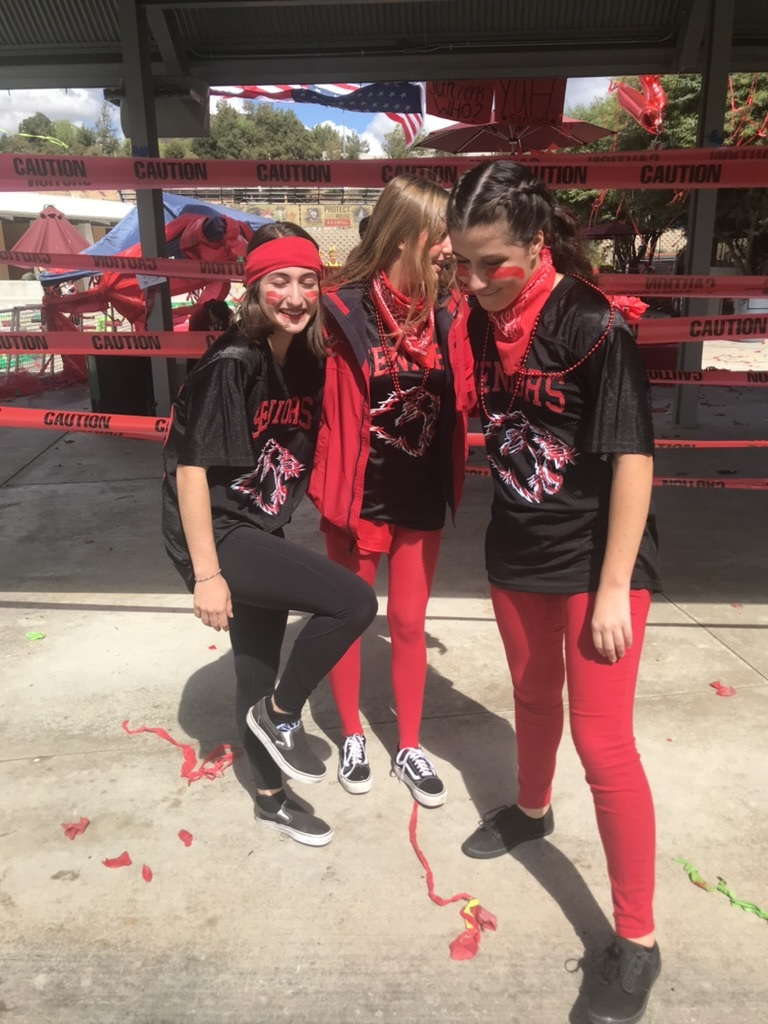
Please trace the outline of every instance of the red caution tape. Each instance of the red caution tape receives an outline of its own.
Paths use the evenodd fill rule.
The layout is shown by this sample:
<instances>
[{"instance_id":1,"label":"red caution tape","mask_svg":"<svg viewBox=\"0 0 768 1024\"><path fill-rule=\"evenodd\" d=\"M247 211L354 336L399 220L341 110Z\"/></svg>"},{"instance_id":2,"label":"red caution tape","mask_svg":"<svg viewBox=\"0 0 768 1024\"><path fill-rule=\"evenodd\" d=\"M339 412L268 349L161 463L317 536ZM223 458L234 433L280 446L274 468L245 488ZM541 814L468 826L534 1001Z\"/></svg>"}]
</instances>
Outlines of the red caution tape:
<instances>
[{"instance_id":1,"label":"red caution tape","mask_svg":"<svg viewBox=\"0 0 768 1024\"><path fill-rule=\"evenodd\" d=\"M233 262L145 257L131 257L115 255L62 254L43 252L20 252L0 249L0 264L46 268L51 272L72 269L93 271L94 276L106 271L134 276L138 274L156 277L190 278L198 280L238 280L242 278L244 264L238 260Z\"/></svg>"},{"instance_id":2,"label":"red caution tape","mask_svg":"<svg viewBox=\"0 0 768 1024\"><path fill-rule=\"evenodd\" d=\"M629 326L635 333L639 345L646 345L695 342L710 340L736 340L768 337L768 315L746 314L722 316L666 318L660 319L644 319Z\"/></svg>"},{"instance_id":3,"label":"red caution tape","mask_svg":"<svg viewBox=\"0 0 768 1024\"><path fill-rule=\"evenodd\" d=\"M446 188L452 186L464 171L475 165L479 158L423 158L402 161L384 160L346 161L193 160L183 159L0 154L0 189L11 191L133 189L184 187L278 186L342 188L381 188L398 175L409 172L428 177ZM740 188L765 186L768 163L768 147L733 147L705 149L659 150L581 154L532 154L515 157L521 163L526 164L551 187L653 189Z\"/></svg>"},{"instance_id":4,"label":"red caution tape","mask_svg":"<svg viewBox=\"0 0 768 1024\"><path fill-rule=\"evenodd\" d=\"M147 732L155 735L176 747L182 751L183 757L180 773L181 777L187 779L189 784L202 778L211 780L223 776L224 772L234 761L236 754L235 748L228 744L220 744L207 754L202 760L198 767L197 757L192 746L188 744L182 744L172 738L166 730L142 726L132 730L128 726L128 721L123 721L122 728L128 735L132 736Z\"/></svg>"},{"instance_id":5,"label":"red caution tape","mask_svg":"<svg viewBox=\"0 0 768 1024\"><path fill-rule=\"evenodd\" d=\"M684 384L697 384L703 386L755 387L768 385L768 372L762 371L710 371L648 370L648 377L651 383L661 385Z\"/></svg>"},{"instance_id":6,"label":"red caution tape","mask_svg":"<svg viewBox=\"0 0 768 1024\"><path fill-rule=\"evenodd\" d=\"M72 840L83 833L86 830L90 823L89 819L85 817L81 817L78 822L72 823L62 823L61 826L67 839Z\"/></svg>"},{"instance_id":7,"label":"red caution tape","mask_svg":"<svg viewBox=\"0 0 768 1024\"><path fill-rule=\"evenodd\" d=\"M724 449L759 448L768 447L768 440L740 440L736 441L726 440L693 440L657 439L655 443L657 448L713 449ZM468 433L468 443L470 447L484 447L484 436L480 433Z\"/></svg>"},{"instance_id":8,"label":"red caution tape","mask_svg":"<svg viewBox=\"0 0 768 1024\"><path fill-rule=\"evenodd\" d=\"M721 479L712 478L653 477L653 487L671 487L695 489L711 489L768 490L768 479L754 478ZM491 476L491 471L489 467L479 466L466 466L465 471L467 475Z\"/></svg>"},{"instance_id":9,"label":"red caution tape","mask_svg":"<svg viewBox=\"0 0 768 1024\"><path fill-rule=\"evenodd\" d=\"M132 865L132 861L126 850L119 857L103 859L102 863L105 867L112 868L117 868L130 866Z\"/></svg>"},{"instance_id":10,"label":"red caution tape","mask_svg":"<svg viewBox=\"0 0 768 1024\"><path fill-rule=\"evenodd\" d=\"M71 355L186 357L197 357L203 354L208 346L214 342L219 335L214 333L170 331L157 333L57 331L53 332L27 333L0 332L0 352L39 353L51 353Z\"/></svg>"},{"instance_id":11,"label":"red caution tape","mask_svg":"<svg viewBox=\"0 0 768 1024\"><path fill-rule=\"evenodd\" d=\"M168 426L169 419L140 416L49 410L32 409L0 405L0 427L10 427L67 431L113 435L126 435L151 440L164 441Z\"/></svg>"},{"instance_id":12,"label":"red caution tape","mask_svg":"<svg viewBox=\"0 0 768 1024\"><path fill-rule=\"evenodd\" d=\"M757 297L768 296L768 277L756 276L721 276L649 274L597 274L597 283L607 294L628 294L644 296L679 296L693 298L741 297Z\"/></svg>"},{"instance_id":13,"label":"red caution tape","mask_svg":"<svg viewBox=\"0 0 768 1024\"><path fill-rule=\"evenodd\" d=\"M409 839L416 855L425 872L428 894L430 899L440 907L459 901L466 901L465 907L459 910L466 929L449 944L450 957L455 960L472 959L477 953L482 932L487 930L496 931L497 924L495 916L480 906L479 901L467 893L459 893L445 899L435 894L433 874L429 864L417 842L418 803L414 801L409 824Z\"/></svg>"}]
</instances>

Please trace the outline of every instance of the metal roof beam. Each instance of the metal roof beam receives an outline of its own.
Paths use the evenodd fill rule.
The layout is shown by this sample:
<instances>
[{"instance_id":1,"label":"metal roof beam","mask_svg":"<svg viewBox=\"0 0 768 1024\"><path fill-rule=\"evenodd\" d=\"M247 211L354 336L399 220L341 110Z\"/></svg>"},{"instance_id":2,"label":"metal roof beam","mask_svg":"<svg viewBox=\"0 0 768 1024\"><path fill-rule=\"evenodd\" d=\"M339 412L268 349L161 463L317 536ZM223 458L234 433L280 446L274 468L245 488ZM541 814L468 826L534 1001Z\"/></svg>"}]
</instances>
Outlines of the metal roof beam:
<instances>
[{"instance_id":1,"label":"metal roof beam","mask_svg":"<svg viewBox=\"0 0 768 1024\"><path fill-rule=\"evenodd\" d=\"M150 30L160 52L166 70L166 74L170 76L185 76L188 72L186 60L176 42L170 30L165 9L157 5L146 8L146 17Z\"/></svg>"},{"instance_id":2,"label":"metal roof beam","mask_svg":"<svg viewBox=\"0 0 768 1024\"><path fill-rule=\"evenodd\" d=\"M639 73L669 73L672 60L672 50L633 48L622 53L613 48L605 51L580 49L578 53L569 52L505 50L502 54L483 51L459 52L378 54L363 52L332 54L271 55L257 54L246 56L190 53L190 74L214 85L229 85L235 82L254 82L272 84L293 80L320 82L335 80L341 67L347 80L384 81L410 80L418 66L418 77L427 80L441 80L466 78L527 77L533 74L539 77L564 76L625 75ZM759 65L768 64L768 56L764 51Z\"/></svg>"},{"instance_id":3,"label":"metal roof beam","mask_svg":"<svg viewBox=\"0 0 768 1024\"><path fill-rule=\"evenodd\" d=\"M690 0L685 19L680 28L674 56L674 72L683 73L701 66L701 50L712 0Z\"/></svg>"}]
</instances>

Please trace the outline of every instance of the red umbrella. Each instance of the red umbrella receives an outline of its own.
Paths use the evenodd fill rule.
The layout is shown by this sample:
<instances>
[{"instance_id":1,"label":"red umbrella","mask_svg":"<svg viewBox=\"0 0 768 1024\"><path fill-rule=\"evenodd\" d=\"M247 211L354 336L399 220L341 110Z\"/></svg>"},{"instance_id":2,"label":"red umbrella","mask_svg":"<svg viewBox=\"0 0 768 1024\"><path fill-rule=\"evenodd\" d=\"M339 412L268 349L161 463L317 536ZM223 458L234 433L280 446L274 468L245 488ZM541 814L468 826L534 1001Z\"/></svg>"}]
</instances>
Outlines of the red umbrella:
<instances>
[{"instance_id":1,"label":"red umbrella","mask_svg":"<svg viewBox=\"0 0 768 1024\"><path fill-rule=\"evenodd\" d=\"M491 123L483 125L472 125L459 123L434 131L418 143L416 147L430 148L452 153L521 153L527 151L580 146L614 134L611 130L586 122L564 116L557 124L546 124L530 126L500 123Z\"/></svg>"},{"instance_id":2,"label":"red umbrella","mask_svg":"<svg viewBox=\"0 0 768 1024\"><path fill-rule=\"evenodd\" d=\"M90 245L82 235L71 225L60 211L48 204L12 248L15 252L39 252L77 254Z\"/></svg>"}]
</instances>

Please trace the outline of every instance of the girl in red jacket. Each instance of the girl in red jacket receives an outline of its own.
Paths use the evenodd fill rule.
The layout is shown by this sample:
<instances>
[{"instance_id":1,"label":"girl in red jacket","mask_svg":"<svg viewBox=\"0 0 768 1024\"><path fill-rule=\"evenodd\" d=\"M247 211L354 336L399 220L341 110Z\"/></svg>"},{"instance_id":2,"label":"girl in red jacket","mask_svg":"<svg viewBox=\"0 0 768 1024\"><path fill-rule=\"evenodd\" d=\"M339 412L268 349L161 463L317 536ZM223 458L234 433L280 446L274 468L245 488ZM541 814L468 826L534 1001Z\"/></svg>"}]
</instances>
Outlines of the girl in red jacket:
<instances>
[{"instance_id":1,"label":"girl in red jacket","mask_svg":"<svg viewBox=\"0 0 768 1024\"><path fill-rule=\"evenodd\" d=\"M460 296L440 289L441 267L452 258L445 223L447 196L441 188L422 178L404 174L382 191L364 237L325 296L326 327L330 349L315 462L308 492L321 513L329 557L372 584L382 555L389 561L388 616L392 651L391 674L400 739L392 769L422 805L435 808L446 800L446 788L418 744L426 675L425 619L447 505L454 511L461 495L466 451L467 408L473 391L471 362L465 328L467 310ZM344 734L338 771L340 784L350 793L365 793L371 788L371 774L359 712L360 647L357 641L329 674Z\"/></svg>"}]
</instances>

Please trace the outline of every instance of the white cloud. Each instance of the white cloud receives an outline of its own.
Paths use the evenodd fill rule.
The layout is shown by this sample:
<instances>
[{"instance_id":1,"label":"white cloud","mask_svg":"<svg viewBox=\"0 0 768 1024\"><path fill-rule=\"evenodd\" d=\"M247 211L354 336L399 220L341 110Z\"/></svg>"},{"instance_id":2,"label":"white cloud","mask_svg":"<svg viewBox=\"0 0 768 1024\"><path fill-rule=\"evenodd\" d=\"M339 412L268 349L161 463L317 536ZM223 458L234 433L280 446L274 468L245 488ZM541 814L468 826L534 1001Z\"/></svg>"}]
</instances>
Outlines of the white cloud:
<instances>
[{"instance_id":1,"label":"white cloud","mask_svg":"<svg viewBox=\"0 0 768 1024\"><path fill-rule=\"evenodd\" d=\"M606 97L611 79L604 77L595 78L583 78L569 79L566 90L565 101L565 108L566 112L576 106L583 105L589 105L593 100Z\"/></svg>"},{"instance_id":2,"label":"white cloud","mask_svg":"<svg viewBox=\"0 0 768 1024\"><path fill-rule=\"evenodd\" d=\"M67 120L79 125L92 125L97 119L103 98L102 90L98 89L47 89L43 90L15 90L0 93L0 127L9 131L16 130L20 121L39 111L52 120ZM119 119L116 110L115 123L117 128Z\"/></svg>"}]
</instances>

